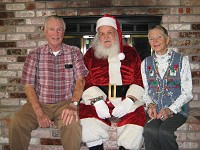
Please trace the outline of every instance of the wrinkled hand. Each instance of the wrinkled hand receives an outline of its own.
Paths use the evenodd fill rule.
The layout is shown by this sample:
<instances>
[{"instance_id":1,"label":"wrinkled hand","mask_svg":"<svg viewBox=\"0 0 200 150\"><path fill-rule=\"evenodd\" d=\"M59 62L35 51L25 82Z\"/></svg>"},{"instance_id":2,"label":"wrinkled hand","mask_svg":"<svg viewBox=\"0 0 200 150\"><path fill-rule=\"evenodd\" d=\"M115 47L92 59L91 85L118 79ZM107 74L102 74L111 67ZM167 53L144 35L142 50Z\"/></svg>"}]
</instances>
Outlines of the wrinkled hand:
<instances>
[{"instance_id":1,"label":"wrinkled hand","mask_svg":"<svg viewBox=\"0 0 200 150\"><path fill-rule=\"evenodd\" d=\"M62 111L61 118L64 124L67 125L72 123L72 122L74 118L77 123L79 121L78 108L79 107L72 105L74 104L70 104L68 108L67 108Z\"/></svg>"},{"instance_id":2,"label":"wrinkled hand","mask_svg":"<svg viewBox=\"0 0 200 150\"><path fill-rule=\"evenodd\" d=\"M167 118L171 116L169 116L169 112L170 110L165 108L163 109L161 109L158 114L157 117L157 119L161 119L163 121L167 119Z\"/></svg>"},{"instance_id":3,"label":"wrinkled hand","mask_svg":"<svg viewBox=\"0 0 200 150\"><path fill-rule=\"evenodd\" d=\"M51 122L51 120L49 118L44 112L40 111L41 112L36 112L37 121L39 125L39 127L44 128L49 128L53 122Z\"/></svg>"},{"instance_id":4,"label":"wrinkled hand","mask_svg":"<svg viewBox=\"0 0 200 150\"><path fill-rule=\"evenodd\" d=\"M129 110L133 104L133 101L129 98L127 96L127 98L120 102L113 110L112 115L116 117L120 118L127 114Z\"/></svg>"},{"instance_id":5,"label":"wrinkled hand","mask_svg":"<svg viewBox=\"0 0 200 150\"><path fill-rule=\"evenodd\" d=\"M148 114L151 119L154 118L152 119L156 119L157 118L156 105L152 104L149 104L148 109Z\"/></svg>"},{"instance_id":6,"label":"wrinkled hand","mask_svg":"<svg viewBox=\"0 0 200 150\"><path fill-rule=\"evenodd\" d=\"M96 112L99 118L103 119L108 118L112 117L111 116L109 112L109 109L104 100L101 100L96 102L95 101L94 106L96 110Z\"/></svg>"}]
</instances>

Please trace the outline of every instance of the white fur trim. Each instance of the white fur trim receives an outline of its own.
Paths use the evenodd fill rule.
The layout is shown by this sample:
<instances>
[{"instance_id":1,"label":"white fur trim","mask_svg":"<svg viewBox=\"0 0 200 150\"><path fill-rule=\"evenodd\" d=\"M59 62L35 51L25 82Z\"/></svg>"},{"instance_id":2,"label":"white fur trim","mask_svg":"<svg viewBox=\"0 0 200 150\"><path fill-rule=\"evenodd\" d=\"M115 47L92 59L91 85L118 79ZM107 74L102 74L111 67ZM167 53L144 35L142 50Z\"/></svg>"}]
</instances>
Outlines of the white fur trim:
<instances>
[{"instance_id":1,"label":"white fur trim","mask_svg":"<svg viewBox=\"0 0 200 150\"><path fill-rule=\"evenodd\" d=\"M134 103L131 107L128 113L133 112L139 107L143 105L144 105L144 103L138 100L135 102Z\"/></svg>"},{"instance_id":2,"label":"white fur trim","mask_svg":"<svg viewBox=\"0 0 200 150\"><path fill-rule=\"evenodd\" d=\"M121 63L118 57L111 57L113 58L108 58L109 68L109 80L110 84L122 85L122 80L120 66L121 68Z\"/></svg>"},{"instance_id":3,"label":"white fur trim","mask_svg":"<svg viewBox=\"0 0 200 150\"><path fill-rule=\"evenodd\" d=\"M144 89L142 87L135 84L132 84L127 91L126 96L127 97L130 95L135 97L136 99L137 97L137 101L135 102L134 103L131 108L130 107L129 113L132 112L133 112L139 107L143 105L144 105L143 97L144 91Z\"/></svg>"},{"instance_id":4,"label":"white fur trim","mask_svg":"<svg viewBox=\"0 0 200 150\"><path fill-rule=\"evenodd\" d=\"M110 17L103 17L99 19L98 18L96 25L96 31L97 31L99 27L106 25L106 26L110 26L116 29L117 30L116 20Z\"/></svg>"},{"instance_id":5,"label":"white fur trim","mask_svg":"<svg viewBox=\"0 0 200 150\"><path fill-rule=\"evenodd\" d=\"M95 144L99 145L101 141L104 142L108 141L109 139L108 131L110 128L111 127L101 121L97 119L93 118L83 118L85 119L81 119L80 122L82 126L82 141L90 145L88 145L89 147L96 146Z\"/></svg>"},{"instance_id":6,"label":"white fur trim","mask_svg":"<svg viewBox=\"0 0 200 150\"><path fill-rule=\"evenodd\" d=\"M120 60L124 60L125 58L125 57L124 53L120 53L119 52L118 57Z\"/></svg>"},{"instance_id":7,"label":"white fur trim","mask_svg":"<svg viewBox=\"0 0 200 150\"><path fill-rule=\"evenodd\" d=\"M90 105L91 100L89 100L97 97L102 96L105 98L102 100L106 100L107 96L106 95L100 88L96 86L93 86L89 88L84 91L82 97L83 103L87 104L85 105Z\"/></svg>"},{"instance_id":8,"label":"white fur trim","mask_svg":"<svg viewBox=\"0 0 200 150\"><path fill-rule=\"evenodd\" d=\"M118 146L122 146L127 149L135 150L139 150L142 146L143 142L143 134L142 136L144 128L141 126L136 125L132 124L128 124L117 128L118 132L118 138L117 142Z\"/></svg>"},{"instance_id":9,"label":"white fur trim","mask_svg":"<svg viewBox=\"0 0 200 150\"><path fill-rule=\"evenodd\" d=\"M101 138L100 140L92 142L90 142L86 143L87 147L89 147L89 148L94 146L101 145L103 142Z\"/></svg>"},{"instance_id":10,"label":"white fur trim","mask_svg":"<svg viewBox=\"0 0 200 150\"><path fill-rule=\"evenodd\" d=\"M143 101L143 99L144 89L142 87L135 84L131 84L133 85L130 85L129 89L127 91L126 96L131 95L138 99L138 100Z\"/></svg>"},{"instance_id":11,"label":"white fur trim","mask_svg":"<svg viewBox=\"0 0 200 150\"><path fill-rule=\"evenodd\" d=\"M110 101L115 107L121 102L122 98L118 97L120 98L111 98Z\"/></svg>"}]
</instances>

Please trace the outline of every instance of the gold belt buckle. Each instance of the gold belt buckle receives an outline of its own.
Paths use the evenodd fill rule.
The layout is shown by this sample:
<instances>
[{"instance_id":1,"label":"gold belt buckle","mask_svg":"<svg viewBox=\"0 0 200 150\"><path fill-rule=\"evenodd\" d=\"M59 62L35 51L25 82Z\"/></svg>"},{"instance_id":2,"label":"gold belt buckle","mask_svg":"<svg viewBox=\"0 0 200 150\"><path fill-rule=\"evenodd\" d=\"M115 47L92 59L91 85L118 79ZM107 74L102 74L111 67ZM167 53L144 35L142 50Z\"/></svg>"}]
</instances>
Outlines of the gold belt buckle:
<instances>
[{"instance_id":1,"label":"gold belt buckle","mask_svg":"<svg viewBox=\"0 0 200 150\"><path fill-rule=\"evenodd\" d=\"M109 99L114 98L112 99L116 98L116 84L109 84L108 97Z\"/></svg>"}]
</instances>

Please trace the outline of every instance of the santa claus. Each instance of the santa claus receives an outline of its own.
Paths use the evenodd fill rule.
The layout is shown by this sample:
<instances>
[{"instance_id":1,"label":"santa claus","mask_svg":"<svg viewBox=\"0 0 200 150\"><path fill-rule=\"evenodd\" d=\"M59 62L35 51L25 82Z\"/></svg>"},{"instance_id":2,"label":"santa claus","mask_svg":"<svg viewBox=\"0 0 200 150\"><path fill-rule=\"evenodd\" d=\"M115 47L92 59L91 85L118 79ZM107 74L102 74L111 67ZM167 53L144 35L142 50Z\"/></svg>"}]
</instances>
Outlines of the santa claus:
<instances>
[{"instance_id":1,"label":"santa claus","mask_svg":"<svg viewBox=\"0 0 200 150\"><path fill-rule=\"evenodd\" d=\"M91 46L87 51L84 57L85 64L89 71L89 73L86 79L86 85L82 96L82 100L80 106L80 116L82 128L82 139L90 149L88 150L103 150L103 143L109 140L109 136L108 131L111 125L110 118L114 117L118 119L117 128L117 143L120 150L129 149L137 150L141 148L143 141L143 128L145 121L145 113L142 100L142 96L144 92L140 69L141 60L135 49L127 44L122 44L122 33L118 22L115 17L108 14L106 14L97 21L96 28L97 33L93 41Z\"/></svg>"}]
</instances>

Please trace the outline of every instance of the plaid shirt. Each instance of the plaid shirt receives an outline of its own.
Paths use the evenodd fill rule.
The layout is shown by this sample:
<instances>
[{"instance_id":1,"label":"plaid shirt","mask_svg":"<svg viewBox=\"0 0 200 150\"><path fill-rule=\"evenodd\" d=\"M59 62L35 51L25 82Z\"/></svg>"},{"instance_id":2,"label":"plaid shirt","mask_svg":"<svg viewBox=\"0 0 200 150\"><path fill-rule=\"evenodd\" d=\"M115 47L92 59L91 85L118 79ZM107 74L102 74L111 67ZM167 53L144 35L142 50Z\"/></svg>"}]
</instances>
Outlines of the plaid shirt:
<instances>
[{"instance_id":1,"label":"plaid shirt","mask_svg":"<svg viewBox=\"0 0 200 150\"><path fill-rule=\"evenodd\" d=\"M29 54L26 59L23 70L21 81L22 84L29 84L34 86L37 95L40 102L45 103L56 103L60 101L68 100L72 98L73 93L76 80L79 77L87 77L88 71L85 66L83 60L83 56L79 48L74 46L70 46L62 43L62 48L56 57L53 53L47 43L46 45L42 46L31 52Z\"/></svg>"}]
</instances>

